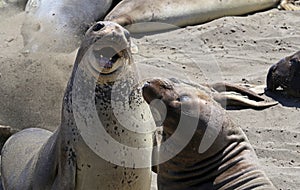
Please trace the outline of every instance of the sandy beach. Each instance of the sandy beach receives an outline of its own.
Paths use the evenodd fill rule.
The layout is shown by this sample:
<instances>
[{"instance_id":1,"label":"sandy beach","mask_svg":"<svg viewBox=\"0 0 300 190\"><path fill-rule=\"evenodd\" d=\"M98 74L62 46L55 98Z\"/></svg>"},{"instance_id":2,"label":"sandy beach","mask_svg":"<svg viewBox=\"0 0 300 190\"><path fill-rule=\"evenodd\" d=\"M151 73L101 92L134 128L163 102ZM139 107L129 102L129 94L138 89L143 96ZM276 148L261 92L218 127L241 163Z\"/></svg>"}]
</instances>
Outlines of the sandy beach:
<instances>
[{"instance_id":1,"label":"sandy beach","mask_svg":"<svg viewBox=\"0 0 300 190\"><path fill-rule=\"evenodd\" d=\"M199 83L209 83L223 81L235 83L248 83L256 85L265 85L267 72L269 67L284 57L290 55L299 50L300 44L300 11L280 11L276 9L239 17L224 17L205 24L188 27L167 32L142 36L133 34L133 40L140 50L133 58L137 64L140 78L153 77L174 77ZM53 130L59 125L62 98L72 67L77 52L69 54L25 54L20 52L24 46L20 30L24 17L24 12L17 11L0 14L0 107L0 125L7 125L20 129L31 127L38 127ZM227 111L232 120L243 129L256 151L263 169L277 188L284 190L297 190L300 186L300 100L276 94L271 96L280 103L276 106L262 110L244 109Z\"/></svg>"}]
</instances>

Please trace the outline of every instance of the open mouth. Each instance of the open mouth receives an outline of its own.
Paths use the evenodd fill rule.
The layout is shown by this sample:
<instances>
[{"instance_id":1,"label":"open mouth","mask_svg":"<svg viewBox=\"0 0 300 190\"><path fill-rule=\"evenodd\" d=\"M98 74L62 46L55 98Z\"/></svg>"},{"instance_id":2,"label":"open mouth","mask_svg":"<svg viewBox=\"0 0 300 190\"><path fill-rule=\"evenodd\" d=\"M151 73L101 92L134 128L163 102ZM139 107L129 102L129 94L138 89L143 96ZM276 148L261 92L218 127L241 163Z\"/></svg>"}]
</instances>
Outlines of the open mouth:
<instances>
[{"instance_id":1,"label":"open mouth","mask_svg":"<svg viewBox=\"0 0 300 190\"><path fill-rule=\"evenodd\" d=\"M125 51L127 50L116 51L114 48L110 47L105 47L98 50L93 50L92 52L94 56L95 60L95 61L92 62L92 65L93 69L97 71L101 74L110 74L114 72L123 66L125 59L124 61L125 55Z\"/></svg>"},{"instance_id":2,"label":"open mouth","mask_svg":"<svg viewBox=\"0 0 300 190\"><path fill-rule=\"evenodd\" d=\"M114 63L120 58L121 58L122 55L120 55L121 53L120 54L116 52L113 48L109 47L105 47L105 48L98 50L94 50L94 54L96 58L99 62L100 66L106 69L108 69L112 68Z\"/></svg>"}]
</instances>

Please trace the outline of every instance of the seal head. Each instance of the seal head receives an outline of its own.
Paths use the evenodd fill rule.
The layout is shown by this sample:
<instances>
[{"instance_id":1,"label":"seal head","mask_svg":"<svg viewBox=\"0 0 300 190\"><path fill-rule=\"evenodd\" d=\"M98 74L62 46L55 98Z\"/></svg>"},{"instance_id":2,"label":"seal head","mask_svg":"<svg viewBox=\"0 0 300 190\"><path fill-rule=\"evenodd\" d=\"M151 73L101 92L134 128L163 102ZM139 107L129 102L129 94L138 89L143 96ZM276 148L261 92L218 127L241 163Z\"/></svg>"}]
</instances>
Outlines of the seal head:
<instances>
[{"instance_id":1,"label":"seal head","mask_svg":"<svg viewBox=\"0 0 300 190\"><path fill-rule=\"evenodd\" d=\"M285 57L275 64L271 66L268 72L267 77L267 90L270 91L276 91L278 87L280 87L289 95L297 97L300 97L300 82L299 84L300 78L300 51L299 51L294 54L290 56Z\"/></svg>"}]
</instances>

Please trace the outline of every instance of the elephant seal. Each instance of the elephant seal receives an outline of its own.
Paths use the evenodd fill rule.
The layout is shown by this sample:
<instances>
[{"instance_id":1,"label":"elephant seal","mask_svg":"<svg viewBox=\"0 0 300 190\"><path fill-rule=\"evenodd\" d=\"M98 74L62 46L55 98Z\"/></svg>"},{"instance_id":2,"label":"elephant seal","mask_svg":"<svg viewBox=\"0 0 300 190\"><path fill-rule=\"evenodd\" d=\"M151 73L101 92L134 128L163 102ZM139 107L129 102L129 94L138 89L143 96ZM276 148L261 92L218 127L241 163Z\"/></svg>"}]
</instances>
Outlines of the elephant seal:
<instances>
[{"instance_id":1,"label":"elephant seal","mask_svg":"<svg viewBox=\"0 0 300 190\"><path fill-rule=\"evenodd\" d=\"M26 5L25 11L26 13L26 18L22 26L21 31L24 43L24 51L35 52L49 52L68 53L73 51L78 48L85 32L94 22L99 20L104 17L109 10L111 6L119 2L121 0L88 0L84 1L64 0L49 1L45 0L29 0Z\"/></svg>"},{"instance_id":2,"label":"elephant seal","mask_svg":"<svg viewBox=\"0 0 300 190\"><path fill-rule=\"evenodd\" d=\"M226 114L224 109L219 106L206 92L191 86L169 80L153 79L145 83L143 87L143 96L152 109L158 110L159 114L164 115L163 128L164 135L162 145L171 138L174 149L183 141L181 140L188 137L185 135L195 128L195 130L192 134L191 139L183 149L171 159L158 165L158 189L161 190L187 190L230 189L275 189L271 182L267 177L264 172L259 169L257 157L246 136L240 128L233 124ZM159 149L158 154L158 161L172 150ZM151 103L155 100L161 101L164 105ZM177 137L173 137L177 130L181 130ZM191 126L194 120L196 126Z\"/></svg>"},{"instance_id":3,"label":"elephant seal","mask_svg":"<svg viewBox=\"0 0 300 190\"><path fill-rule=\"evenodd\" d=\"M129 32L119 25L111 22L97 22L87 32L77 55L73 70L64 95L62 109L61 124L53 133L44 129L30 128L21 131L11 136L5 144L2 150L1 176L4 189L106 189L132 189L136 190L145 189L150 189L151 177L151 156L154 122L149 108L138 88L132 91L130 87L136 83L134 64L131 57ZM150 151L144 151L142 155L131 155L130 148L135 150L146 149L148 146ZM138 156L138 161L127 159L133 157ZM145 165L141 166L134 165L139 161ZM120 110L127 113L120 114ZM123 148L116 148L116 144ZM141 133L138 129L144 129ZM129 95L127 100L125 95Z\"/></svg>"},{"instance_id":4,"label":"elephant seal","mask_svg":"<svg viewBox=\"0 0 300 190\"><path fill-rule=\"evenodd\" d=\"M185 1L179 0L157 1L137 0L123 0L106 16L104 20L112 21L118 23L123 26L129 26L125 27L132 32L148 32L174 28L204 23L224 16L229 16L242 15L271 8L280 5L282 7L296 8L298 6L289 6L291 2L284 1L280 4L281 0L257 0L247 1L241 0L227 1L213 0L209 1L203 0L191 0ZM156 22L156 24L134 25L136 23L142 23L144 22ZM159 24L164 23L166 24Z\"/></svg>"},{"instance_id":5,"label":"elephant seal","mask_svg":"<svg viewBox=\"0 0 300 190\"><path fill-rule=\"evenodd\" d=\"M184 2L177 0L160 1L134 0L102 0L98 1L92 0L83 1L61 0L56 0L55 2L43 0L28 0L25 10L27 12L25 21L21 29L21 33L23 37L25 52L35 52L39 51L46 52L56 52L60 53L67 52L71 52L78 47L86 29L94 22L102 19L115 22L123 26L143 22L157 22L154 24L150 24L127 27L131 32L136 31L144 31L148 32L172 28L175 26L183 26L199 24L224 16L235 15L241 15L274 7L278 5L283 8L289 10L299 10L299 7L289 0L259 0L245 1L241 0L229 1L224 1L214 0L210 1L198 0L191 0ZM26 0L10 0L15 1L26 2ZM167 24L158 24L158 22L165 23Z\"/></svg>"},{"instance_id":6,"label":"elephant seal","mask_svg":"<svg viewBox=\"0 0 300 190\"><path fill-rule=\"evenodd\" d=\"M299 84L300 78L300 50L292 55L286 57L282 59L278 62L270 67L270 68L267 75L267 91L276 91L277 88L280 87L289 95L296 97L300 97L300 82Z\"/></svg>"}]
</instances>

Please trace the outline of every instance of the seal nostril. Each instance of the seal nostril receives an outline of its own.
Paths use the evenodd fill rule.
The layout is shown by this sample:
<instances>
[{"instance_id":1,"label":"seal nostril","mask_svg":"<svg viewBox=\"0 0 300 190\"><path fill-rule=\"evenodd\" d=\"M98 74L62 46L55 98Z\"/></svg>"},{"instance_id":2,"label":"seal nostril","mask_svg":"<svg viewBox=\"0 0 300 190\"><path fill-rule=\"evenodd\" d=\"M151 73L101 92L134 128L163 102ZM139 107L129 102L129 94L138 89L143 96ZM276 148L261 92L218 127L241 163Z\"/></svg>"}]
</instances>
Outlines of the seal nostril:
<instances>
[{"instance_id":1,"label":"seal nostril","mask_svg":"<svg viewBox=\"0 0 300 190\"><path fill-rule=\"evenodd\" d=\"M101 23L97 23L97 24L93 26L92 30L96 32L102 29L105 25Z\"/></svg>"}]
</instances>

